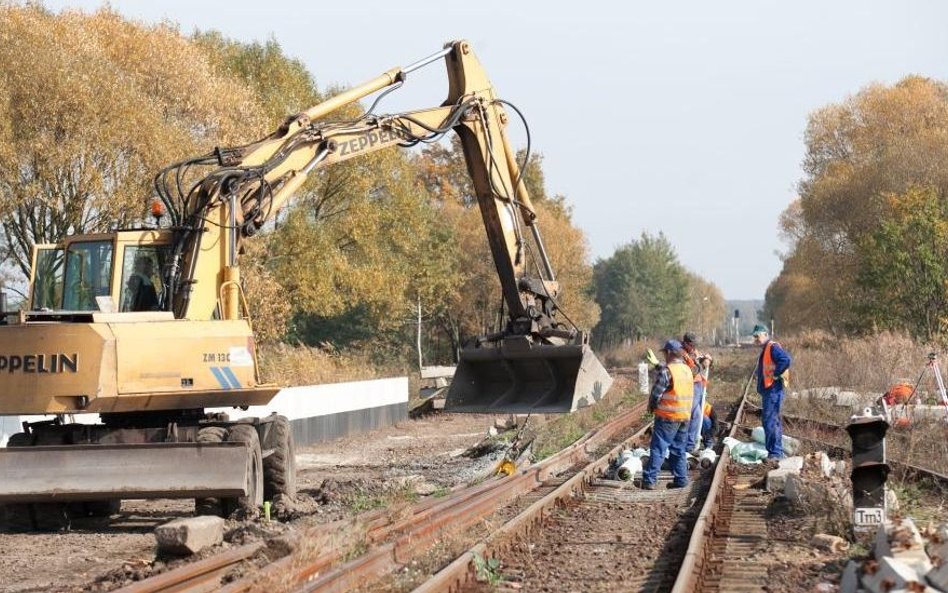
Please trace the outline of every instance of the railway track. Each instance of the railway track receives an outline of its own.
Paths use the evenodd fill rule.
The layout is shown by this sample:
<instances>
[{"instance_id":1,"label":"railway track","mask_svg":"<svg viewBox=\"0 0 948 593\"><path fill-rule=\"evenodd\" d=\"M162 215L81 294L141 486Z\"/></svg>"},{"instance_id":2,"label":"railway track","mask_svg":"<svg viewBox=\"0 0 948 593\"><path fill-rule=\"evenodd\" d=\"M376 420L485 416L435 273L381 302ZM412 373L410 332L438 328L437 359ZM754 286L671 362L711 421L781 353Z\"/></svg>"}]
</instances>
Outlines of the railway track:
<instances>
[{"instance_id":1,"label":"railway track","mask_svg":"<svg viewBox=\"0 0 948 593\"><path fill-rule=\"evenodd\" d=\"M265 551L263 544L254 544L162 573L118 590L122 593L163 593L219 590L228 593L238 593L257 590L272 590L273 585L295 592L348 591L365 585L395 570L439 540L457 535L524 495L563 480L557 477L583 467L596 452L632 438L633 428L641 424L647 405L643 401L548 459L505 478L493 478L475 486L463 489L441 498L425 500L398 517L384 510L367 513L352 519L312 529L295 538L294 547L308 552L289 554L226 584L227 576Z\"/></svg>"},{"instance_id":2,"label":"railway track","mask_svg":"<svg viewBox=\"0 0 948 593\"><path fill-rule=\"evenodd\" d=\"M382 510L362 515L356 521L319 527L300 536L299 542L324 542L308 555L290 554L223 585L234 569L264 552L264 543L252 544L151 578L121 590L125 593L191 592L217 590L227 593L258 591L288 592L406 590L410 587L382 585L387 577L441 541L493 516L488 535L415 587L414 593L500 591L550 591L737 592L766 590L769 566L754 559L770 546L766 513L773 496L755 487L762 475L738 469L725 448L712 470L694 473L689 489L644 491L629 483L603 479L603 472L623 447L647 443L649 425L633 431L644 415L644 402L549 459L507 478L497 478L415 506L397 520ZM837 455L846 455L845 446L812 435L839 435L839 426L787 416L785 432ZM749 380L731 416L731 437L748 426L758 412L747 400ZM948 491L948 476L892 460L893 470L909 479L928 479Z\"/></svg>"}]
</instances>

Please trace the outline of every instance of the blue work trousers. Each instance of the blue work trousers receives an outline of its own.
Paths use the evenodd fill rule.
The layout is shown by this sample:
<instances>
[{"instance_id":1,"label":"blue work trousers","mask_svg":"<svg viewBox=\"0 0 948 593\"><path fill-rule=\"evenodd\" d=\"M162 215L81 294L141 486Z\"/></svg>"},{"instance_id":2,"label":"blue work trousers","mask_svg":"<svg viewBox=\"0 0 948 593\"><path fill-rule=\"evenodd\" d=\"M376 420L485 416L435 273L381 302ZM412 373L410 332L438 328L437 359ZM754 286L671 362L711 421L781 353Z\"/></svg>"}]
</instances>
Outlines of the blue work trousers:
<instances>
[{"instance_id":1,"label":"blue work trousers","mask_svg":"<svg viewBox=\"0 0 948 593\"><path fill-rule=\"evenodd\" d=\"M782 429L781 410L784 393L782 388L768 390L762 394L762 424L765 435L765 445L768 452L768 458L780 459L784 457L782 442Z\"/></svg>"},{"instance_id":2,"label":"blue work trousers","mask_svg":"<svg viewBox=\"0 0 948 593\"><path fill-rule=\"evenodd\" d=\"M686 445L686 452L693 452L699 442L699 435L702 423L703 413L702 404L702 400L705 387L703 383L696 382L694 385L694 393L690 421L688 427L688 437Z\"/></svg>"},{"instance_id":3,"label":"blue work trousers","mask_svg":"<svg viewBox=\"0 0 948 593\"><path fill-rule=\"evenodd\" d=\"M675 485L683 486L688 483L687 465L685 448L688 436L688 422L676 422L655 417L650 447L650 456L647 466L643 471L643 484L655 484L660 469L667 455L674 478Z\"/></svg>"},{"instance_id":4,"label":"blue work trousers","mask_svg":"<svg viewBox=\"0 0 948 593\"><path fill-rule=\"evenodd\" d=\"M714 448L714 436L712 432L712 422L710 417L703 417L702 422L701 436L702 440L702 446L705 448Z\"/></svg>"}]
</instances>

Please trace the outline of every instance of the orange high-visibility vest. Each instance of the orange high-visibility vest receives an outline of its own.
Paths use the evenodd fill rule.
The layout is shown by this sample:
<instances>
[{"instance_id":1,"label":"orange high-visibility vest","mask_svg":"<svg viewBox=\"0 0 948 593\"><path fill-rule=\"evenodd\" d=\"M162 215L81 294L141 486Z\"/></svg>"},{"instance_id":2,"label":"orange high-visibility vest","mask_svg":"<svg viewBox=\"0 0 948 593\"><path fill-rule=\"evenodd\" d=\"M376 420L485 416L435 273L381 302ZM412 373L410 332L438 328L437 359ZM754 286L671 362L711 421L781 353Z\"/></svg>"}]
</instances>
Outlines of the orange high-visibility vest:
<instances>
[{"instance_id":1,"label":"orange high-visibility vest","mask_svg":"<svg viewBox=\"0 0 948 593\"><path fill-rule=\"evenodd\" d=\"M656 417L677 422L686 422L690 419L694 388L694 380L690 369L683 362L671 362L667 367L671 376L671 386L662 394L655 411Z\"/></svg>"},{"instance_id":2,"label":"orange high-visibility vest","mask_svg":"<svg viewBox=\"0 0 948 593\"><path fill-rule=\"evenodd\" d=\"M771 340L764 346L762 358L762 379L764 388L769 389L774 383L774 373L776 365L773 360L771 352L772 346L774 342Z\"/></svg>"}]
</instances>

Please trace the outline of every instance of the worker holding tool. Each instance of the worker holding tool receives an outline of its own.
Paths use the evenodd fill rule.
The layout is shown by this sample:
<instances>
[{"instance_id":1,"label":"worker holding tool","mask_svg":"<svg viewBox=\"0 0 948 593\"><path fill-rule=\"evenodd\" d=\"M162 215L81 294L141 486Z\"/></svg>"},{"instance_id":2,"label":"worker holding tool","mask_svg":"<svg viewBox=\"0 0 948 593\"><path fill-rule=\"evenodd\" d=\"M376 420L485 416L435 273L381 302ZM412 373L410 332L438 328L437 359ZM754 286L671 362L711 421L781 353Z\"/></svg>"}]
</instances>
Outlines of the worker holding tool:
<instances>
[{"instance_id":1,"label":"worker holding tool","mask_svg":"<svg viewBox=\"0 0 948 593\"><path fill-rule=\"evenodd\" d=\"M789 384L789 370L791 363L791 357L778 343L771 340L767 328L759 324L753 328L753 336L756 344L762 347L756 368L757 390L762 398L762 423L765 435L765 444L768 454L768 460L778 460L783 458L781 408L785 389Z\"/></svg>"},{"instance_id":2,"label":"worker holding tool","mask_svg":"<svg viewBox=\"0 0 948 593\"><path fill-rule=\"evenodd\" d=\"M711 358L708 354L701 353L696 349L697 341L696 333L686 332L682 339L683 350L682 359L690 369L694 377L694 393L686 447L686 451L693 452L697 450L700 443L699 436L701 431L703 414L702 413L704 404Z\"/></svg>"},{"instance_id":3,"label":"worker holding tool","mask_svg":"<svg viewBox=\"0 0 948 593\"><path fill-rule=\"evenodd\" d=\"M682 488L688 484L686 449L694 388L694 381L692 373L682 359L682 344L676 340L668 340L662 349L665 359L665 365L658 367L648 406L649 411L655 413L650 448L650 455L647 467L643 469L642 489L654 490L658 473L667 454L674 478L668 488ZM653 354L648 360L658 362Z\"/></svg>"}]
</instances>

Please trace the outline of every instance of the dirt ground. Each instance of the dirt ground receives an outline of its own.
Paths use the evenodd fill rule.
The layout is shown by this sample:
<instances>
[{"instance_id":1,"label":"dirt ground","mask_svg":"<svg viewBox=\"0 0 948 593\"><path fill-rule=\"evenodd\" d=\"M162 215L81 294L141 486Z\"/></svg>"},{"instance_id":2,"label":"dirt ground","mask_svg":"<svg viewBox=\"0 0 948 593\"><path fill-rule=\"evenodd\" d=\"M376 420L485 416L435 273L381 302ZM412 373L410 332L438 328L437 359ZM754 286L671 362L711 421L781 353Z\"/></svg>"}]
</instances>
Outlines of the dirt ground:
<instances>
[{"instance_id":1,"label":"dirt ground","mask_svg":"<svg viewBox=\"0 0 948 593\"><path fill-rule=\"evenodd\" d=\"M302 447L298 450L300 501L289 523L264 523L262 519L242 522L228 521L225 547L291 529L328 522L390 503L394 495L412 499L425 495L438 495L453 487L467 483L493 468L496 460L490 455L473 460L460 454L483 439L496 418L483 415L434 415L416 420L407 420L386 428L325 443ZM155 552L153 529L166 521L193 513L192 500L123 501L121 513L108 520L96 519L76 521L68 533L0 533L0 593L64 592L107 590L162 569L164 562L154 566Z\"/></svg>"}]
</instances>

